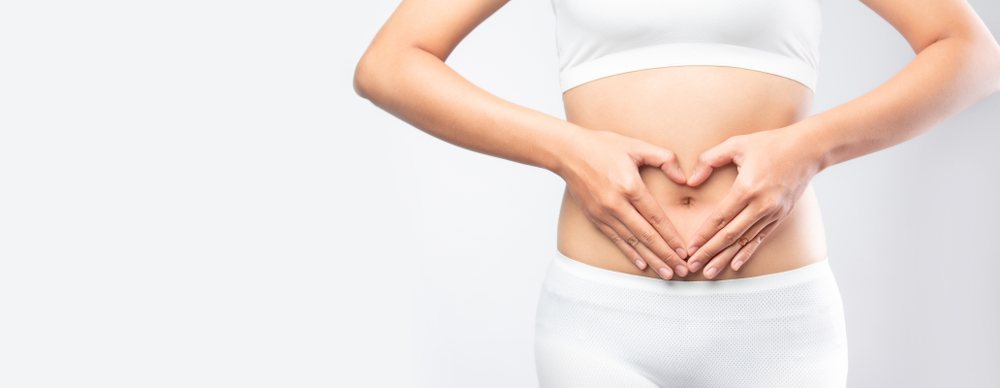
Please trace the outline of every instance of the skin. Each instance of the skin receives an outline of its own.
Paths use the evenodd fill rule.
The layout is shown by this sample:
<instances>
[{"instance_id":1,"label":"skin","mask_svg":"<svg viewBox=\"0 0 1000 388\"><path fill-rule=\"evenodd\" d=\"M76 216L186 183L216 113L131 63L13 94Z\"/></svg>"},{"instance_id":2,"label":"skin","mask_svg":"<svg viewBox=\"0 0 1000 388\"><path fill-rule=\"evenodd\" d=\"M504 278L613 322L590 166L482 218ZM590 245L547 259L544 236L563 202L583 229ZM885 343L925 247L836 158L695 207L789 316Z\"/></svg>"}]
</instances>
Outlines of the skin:
<instances>
[{"instance_id":1,"label":"skin","mask_svg":"<svg viewBox=\"0 0 1000 388\"><path fill-rule=\"evenodd\" d=\"M645 70L599 79L566 91L563 96L568 121L596 131L608 131L672 150L684 177L689 176L702 153L734 136L781 128L804 119L812 109L813 92L804 85L783 77L739 68L708 66L684 66ZM614 242L588 218L575 196L574 180L571 176L562 200L556 247L566 256L596 267L637 275L685 280L707 280L704 272L687 273L685 262L671 273L664 274L657 271L661 265L649 259L652 254L645 244L636 244L643 260L654 264L641 269L620 248L626 241ZM756 258L738 271L728 270L716 271L714 279L755 276L793 269L822 260L826 257L826 242L820 210L811 186L806 182L809 194L798 201L796 212L768 237L755 254ZM715 169L697 186L687 186L687 179L673 180L661 169L649 166L639 167L641 182L647 189L654 206L659 206L667 216L669 225L683 243L689 240L731 190L738 175L735 165L729 164ZM594 171L593 176L585 176L579 181L590 182L599 181L606 162L595 156L608 147L606 140L590 146L570 143L576 154L587 156L577 162L594 166L570 169Z\"/></svg>"},{"instance_id":2,"label":"skin","mask_svg":"<svg viewBox=\"0 0 1000 388\"><path fill-rule=\"evenodd\" d=\"M706 270L745 262L759 245L759 233L767 234L775 224L788 218L811 178L827 167L892 146L916 137L991 94L1000 91L1000 47L982 21L966 1L956 0L860 0L885 19L903 35L917 55L907 66L885 83L858 98L778 131L765 131L751 135L734 137L702 154L687 185L697 186L710 174L713 168L731 163L740 167L741 172L731 191L688 242L689 253L701 246L688 262L705 263ZM736 236L747 236L753 242L743 247L729 248Z\"/></svg>"},{"instance_id":3,"label":"skin","mask_svg":"<svg viewBox=\"0 0 1000 388\"><path fill-rule=\"evenodd\" d=\"M790 79L744 69L709 66L686 66L643 70L604 78L571 89L563 95L567 117L566 121L505 101L469 83L443 63L466 34L504 5L506 0L404 0L372 41L355 70L354 88L360 96L417 128L456 146L553 171L568 182L559 221L558 250L571 258L608 270L679 280L700 280L755 276L797 268L824 259L826 250L821 218L810 181L825 168L911 139L1000 89L1000 47L967 2L958 0L861 0L904 35L918 56L894 77L869 93L822 113L806 117L812 106L812 91ZM740 236L749 241L745 246L735 243Z\"/></svg>"}]
</instances>

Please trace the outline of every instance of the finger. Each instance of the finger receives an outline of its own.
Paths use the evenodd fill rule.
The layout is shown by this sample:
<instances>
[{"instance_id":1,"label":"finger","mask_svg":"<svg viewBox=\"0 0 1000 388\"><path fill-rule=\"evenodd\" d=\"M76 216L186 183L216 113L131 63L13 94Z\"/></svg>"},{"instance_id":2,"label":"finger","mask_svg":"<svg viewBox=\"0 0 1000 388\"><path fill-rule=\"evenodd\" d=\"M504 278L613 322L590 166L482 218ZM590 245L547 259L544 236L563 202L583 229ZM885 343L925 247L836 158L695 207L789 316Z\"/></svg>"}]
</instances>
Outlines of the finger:
<instances>
[{"instance_id":1,"label":"finger","mask_svg":"<svg viewBox=\"0 0 1000 388\"><path fill-rule=\"evenodd\" d=\"M667 250L674 252L678 258L676 262L667 262L675 269L677 265L684 264L683 260L689 256L684 248L685 244L662 208L645 186L643 186L639 189L640 195L636 198L628 198L632 205L644 219L644 220L656 230L658 237L654 241L645 244L661 258L667 258ZM685 276L686 272L686 265L684 265L685 271L679 276ZM661 249L661 243L667 247Z\"/></svg>"},{"instance_id":2,"label":"finger","mask_svg":"<svg viewBox=\"0 0 1000 388\"><path fill-rule=\"evenodd\" d=\"M625 242L631 246L639 253L643 260L659 274L663 279L669 279L674 275L674 270L667 264L656 254L643 244L641 239L623 223L617 217L613 217L605 223L614 229L619 235L623 236Z\"/></svg>"},{"instance_id":3,"label":"finger","mask_svg":"<svg viewBox=\"0 0 1000 388\"><path fill-rule=\"evenodd\" d=\"M778 218L776 214L769 214L759 220L742 235L738 241L743 240L743 243L740 249L732 259L731 264L734 270L738 270L739 266L744 263L746 258L741 258L741 252L743 253L747 252L747 246L751 245L762 230ZM737 266L737 261L741 262Z\"/></svg>"},{"instance_id":4,"label":"finger","mask_svg":"<svg viewBox=\"0 0 1000 388\"><path fill-rule=\"evenodd\" d=\"M726 265L733 256L735 256L741 246L737 244L732 244L721 251L712 259L705 266L703 273L706 278L711 279L717 276L722 270L726 268Z\"/></svg>"},{"instance_id":5,"label":"finger","mask_svg":"<svg viewBox=\"0 0 1000 388\"><path fill-rule=\"evenodd\" d=\"M688 272L686 264L676 251L664 241L659 231L650 224L630 202L621 209L611 209L611 214L629 230L633 235L638 237L639 243L648 249L636 248L652 264L654 260L664 262L663 266L668 267L679 276L686 276ZM655 202L647 192L647 202ZM661 272L661 265L655 263L654 267ZM664 221L660 221L661 226Z\"/></svg>"},{"instance_id":6,"label":"finger","mask_svg":"<svg viewBox=\"0 0 1000 388\"><path fill-rule=\"evenodd\" d=\"M628 258L631 261L641 270L645 270L647 264L645 261L634 247L628 243L613 228L601 221L595 222L594 223L604 234L608 236L611 240Z\"/></svg>"},{"instance_id":7,"label":"finger","mask_svg":"<svg viewBox=\"0 0 1000 388\"><path fill-rule=\"evenodd\" d=\"M635 154L638 157L637 164L641 165L643 164L658 167L672 180L677 183L682 185L687 183L687 179L680 168L675 153L670 150L650 144L642 141Z\"/></svg>"},{"instance_id":8,"label":"finger","mask_svg":"<svg viewBox=\"0 0 1000 388\"><path fill-rule=\"evenodd\" d=\"M752 238L750 242L741 248L734 258L733 263L733 267L734 271L739 269L746 261L748 261L754 252L761 244L764 238L771 233L772 230L778 225L781 220L772 220Z\"/></svg>"},{"instance_id":9,"label":"finger","mask_svg":"<svg viewBox=\"0 0 1000 388\"><path fill-rule=\"evenodd\" d=\"M687 252L693 258L697 255L697 251L711 240L715 236L733 219L746 208L753 197L744 190L741 185L737 183L723 199L712 215L706 219L692 237L687 246ZM720 249L728 245L728 244L717 247ZM711 258L713 255L708 255L706 260ZM733 240L740 236L736 235ZM703 264L707 261L700 261ZM687 262L691 263L690 258Z\"/></svg>"},{"instance_id":10,"label":"finger","mask_svg":"<svg viewBox=\"0 0 1000 388\"><path fill-rule=\"evenodd\" d=\"M699 157L691 176L687 179L686 184L690 186L697 186L704 182L711 174L714 167L719 167L733 162L738 158L736 142L732 137L708 150L704 151Z\"/></svg>"},{"instance_id":11,"label":"finger","mask_svg":"<svg viewBox=\"0 0 1000 388\"><path fill-rule=\"evenodd\" d=\"M738 253L747 245L756 234L771 221L771 217L765 217L757 221L746 231L740 234L738 238L732 243L724 248L706 263L703 272L707 278L713 278L723 271L726 266L733 262ZM739 243L743 238L743 244Z\"/></svg>"},{"instance_id":12,"label":"finger","mask_svg":"<svg viewBox=\"0 0 1000 388\"><path fill-rule=\"evenodd\" d=\"M688 261L688 267L693 271L698 270L704 264L704 271L707 275L709 264L717 263L721 260L725 262L720 265L725 266L737 251L733 250L729 256L723 255L724 251L732 245L758 220L753 213L744 209L730 222L721 230L713 236L711 240L705 243L703 247L697 249ZM717 273L721 268L716 268Z\"/></svg>"}]
</instances>

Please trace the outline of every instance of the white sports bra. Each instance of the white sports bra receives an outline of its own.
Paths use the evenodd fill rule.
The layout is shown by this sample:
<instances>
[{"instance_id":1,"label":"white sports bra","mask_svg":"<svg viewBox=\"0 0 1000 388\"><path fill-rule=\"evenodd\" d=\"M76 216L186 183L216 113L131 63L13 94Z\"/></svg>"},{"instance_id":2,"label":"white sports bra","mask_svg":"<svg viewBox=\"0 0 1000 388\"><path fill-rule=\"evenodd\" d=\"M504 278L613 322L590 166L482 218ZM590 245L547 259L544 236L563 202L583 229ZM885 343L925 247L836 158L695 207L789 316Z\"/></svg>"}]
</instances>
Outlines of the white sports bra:
<instances>
[{"instance_id":1,"label":"white sports bra","mask_svg":"<svg viewBox=\"0 0 1000 388\"><path fill-rule=\"evenodd\" d=\"M558 51L560 82L563 92L590 81L614 75L651 68L691 65L710 65L743 68L785 77L803 84L815 93L819 58L818 47L821 29L821 0L551 0L556 19L556 39Z\"/></svg>"}]
</instances>

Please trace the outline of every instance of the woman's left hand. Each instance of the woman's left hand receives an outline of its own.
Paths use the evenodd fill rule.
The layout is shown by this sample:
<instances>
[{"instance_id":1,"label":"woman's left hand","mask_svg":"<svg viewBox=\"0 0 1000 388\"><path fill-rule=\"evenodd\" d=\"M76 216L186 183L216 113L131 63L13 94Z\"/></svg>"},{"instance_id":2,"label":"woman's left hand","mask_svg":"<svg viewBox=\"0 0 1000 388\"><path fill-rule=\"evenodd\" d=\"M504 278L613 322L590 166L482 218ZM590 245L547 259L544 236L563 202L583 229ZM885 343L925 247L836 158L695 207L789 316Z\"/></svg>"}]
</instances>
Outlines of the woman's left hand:
<instances>
[{"instance_id":1,"label":"woman's left hand","mask_svg":"<svg viewBox=\"0 0 1000 388\"><path fill-rule=\"evenodd\" d=\"M701 154L695 168L687 182L688 186L697 186L708 178L714 167L720 167L731 162L737 166L738 175L730 191L710 217L706 219L686 246L690 256L687 262L691 274L705 264L704 275L713 279L730 261L734 271L747 261L766 236L790 213L812 179L821 169L822 150L809 136L803 121L785 127L743 135L734 136Z\"/></svg>"}]
</instances>

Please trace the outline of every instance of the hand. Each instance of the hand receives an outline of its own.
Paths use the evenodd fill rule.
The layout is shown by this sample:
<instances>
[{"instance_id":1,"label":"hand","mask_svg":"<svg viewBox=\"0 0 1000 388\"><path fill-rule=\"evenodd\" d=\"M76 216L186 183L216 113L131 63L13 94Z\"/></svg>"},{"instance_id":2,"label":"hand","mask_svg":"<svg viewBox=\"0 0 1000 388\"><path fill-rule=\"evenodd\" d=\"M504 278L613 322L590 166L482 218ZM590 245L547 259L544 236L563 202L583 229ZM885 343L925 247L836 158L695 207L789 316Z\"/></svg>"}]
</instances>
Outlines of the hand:
<instances>
[{"instance_id":1,"label":"hand","mask_svg":"<svg viewBox=\"0 0 1000 388\"><path fill-rule=\"evenodd\" d=\"M675 271L680 276L687 276L688 270L683 259L687 257L682 240L658 203L649 192L639 173L639 166L648 165L661 168L668 177L679 184L688 182L673 152L646 142L607 131L580 130L566 140L561 167L555 172L564 179L574 199L579 205L585 216L615 243L640 270L645 269L648 262L663 279L670 279Z\"/></svg>"},{"instance_id":2,"label":"hand","mask_svg":"<svg viewBox=\"0 0 1000 388\"><path fill-rule=\"evenodd\" d=\"M734 136L701 154L693 172L687 182L688 186L697 186L707 179L714 167L720 167L731 162L737 165L738 175L730 191L713 213L699 228L686 246L691 257L688 261L689 271L695 272L705 263L704 274L707 278L714 278L730 261L734 271L747 261L766 236L790 213L814 175L820 171L820 154L810 141L804 127L795 124L781 128L744 135Z\"/></svg>"}]
</instances>

